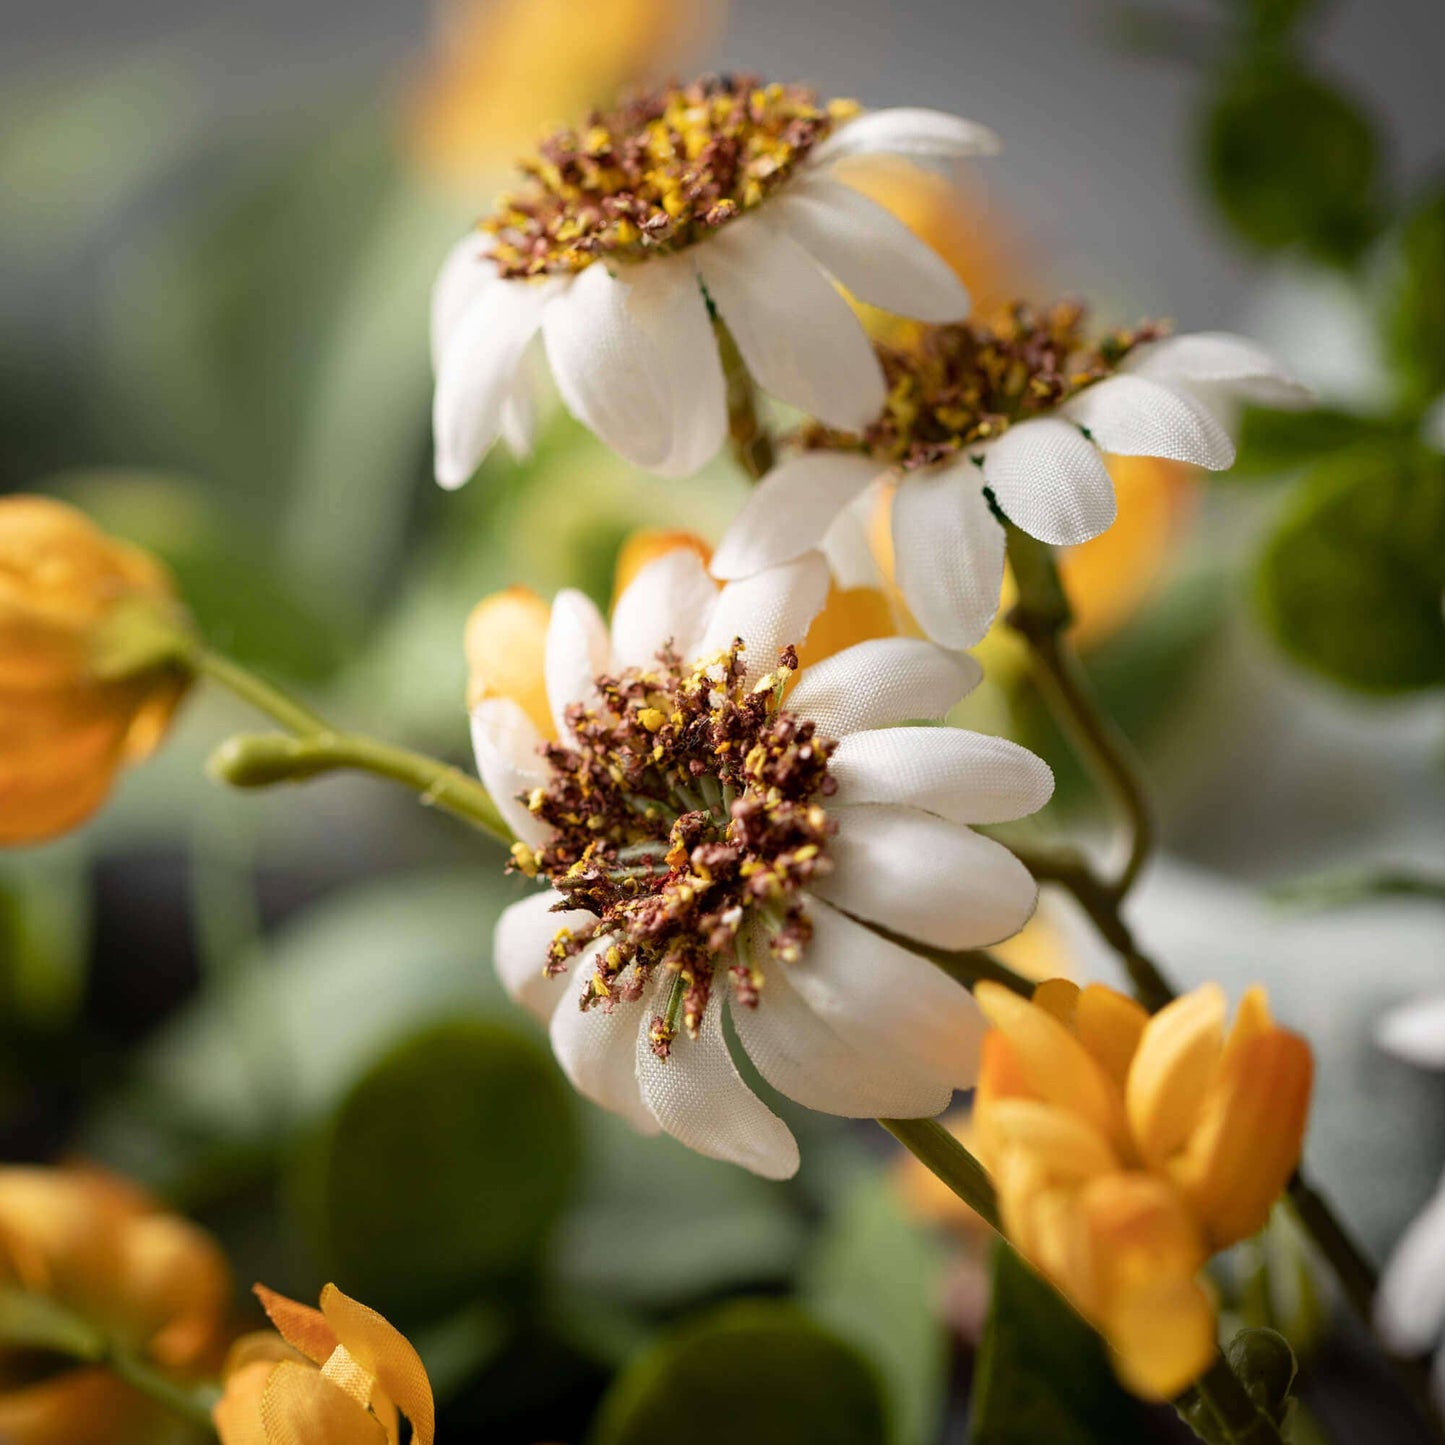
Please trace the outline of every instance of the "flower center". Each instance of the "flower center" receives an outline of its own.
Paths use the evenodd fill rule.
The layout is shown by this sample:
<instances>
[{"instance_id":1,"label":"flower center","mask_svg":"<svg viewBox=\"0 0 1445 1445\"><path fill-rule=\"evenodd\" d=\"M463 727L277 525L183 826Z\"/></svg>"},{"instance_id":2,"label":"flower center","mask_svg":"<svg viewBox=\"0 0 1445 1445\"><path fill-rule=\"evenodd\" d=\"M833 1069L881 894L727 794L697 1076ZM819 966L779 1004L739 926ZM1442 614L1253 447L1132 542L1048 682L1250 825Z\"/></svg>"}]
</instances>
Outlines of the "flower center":
<instances>
[{"instance_id":1,"label":"flower center","mask_svg":"<svg viewBox=\"0 0 1445 1445\"><path fill-rule=\"evenodd\" d=\"M505 277L575 272L607 256L626 261L690 245L766 198L838 123L858 113L855 101L820 102L811 87L759 83L755 77L726 75L631 96L610 112L594 112L581 128L561 127L543 139L537 155L519 163L524 179L518 190L502 196L480 228L496 237L492 255Z\"/></svg>"},{"instance_id":2,"label":"flower center","mask_svg":"<svg viewBox=\"0 0 1445 1445\"><path fill-rule=\"evenodd\" d=\"M738 642L714 659L686 666L667 648L652 668L597 678L598 700L568 709L571 739L544 747L552 777L527 799L531 812L554 830L547 844L534 853L520 844L513 855L523 871L545 875L570 908L588 911L596 921L580 929L561 928L552 944L547 971L558 974L583 950L605 938L581 1007L639 997L660 968L673 978L665 1006L652 1022L653 1048L664 1058L680 1023L695 1037L719 967L729 970L740 1002L756 1005L762 980L756 961L738 937L753 914L768 926L772 956L793 962L812 934L801 891L829 867L825 846L833 827L819 801L835 790L827 765L835 744L816 737L813 724L781 708L783 688L799 662L791 646L782 652L779 668L749 689Z\"/></svg>"},{"instance_id":3,"label":"flower center","mask_svg":"<svg viewBox=\"0 0 1445 1445\"><path fill-rule=\"evenodd\" d=\"M882 414L862 433L843 433L813 422L803 429L799 441L808 449L858 450L906 470L932 464L974 444L999 436L1012 424L1049 411L1078 392L1113 373L1133 347L1167 334L1165 325L1148 322L1089 341L1085 334L1086 308L1075 302L1061 302L1039 311L1019 302L994 324L974 322L916 328L916 339L904 346L876 345L890 391Z\"/></svg>"}]
</instances>

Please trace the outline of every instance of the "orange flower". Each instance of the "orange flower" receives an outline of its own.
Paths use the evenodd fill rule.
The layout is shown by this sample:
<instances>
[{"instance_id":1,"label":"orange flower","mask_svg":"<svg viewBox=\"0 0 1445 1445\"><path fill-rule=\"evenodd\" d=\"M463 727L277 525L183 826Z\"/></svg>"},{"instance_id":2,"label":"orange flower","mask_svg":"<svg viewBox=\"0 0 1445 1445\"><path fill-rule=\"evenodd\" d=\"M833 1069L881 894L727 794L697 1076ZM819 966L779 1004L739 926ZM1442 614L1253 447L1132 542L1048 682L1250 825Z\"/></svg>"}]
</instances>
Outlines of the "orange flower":
<instances>
[{"instance_id":1,"label":"orange flower","mask_svg":"<svg viewBox=\"0 0 1445 1445\"><path fill-rule=\"evenodd\" d=\"M105 535L78 510L52 499L30 496L0 498L0 846L37 842L75 827L103 803L121 766L144 759L161 740L189 678L179 656L187 625L168 575L154 557Z\"/></svg>"},{"instance_id":2,"label":"orange flower","mask_svg":"<svg viewBox=\"0 0 1445 1445\"><path fill-rule=\"evenodd\" d=\"M112 1176L78 1169L0 1168L0 1293L57 1306L83 1330L180 1380L202 1378L216 1363L230 1291L229 1273L219 1250L203 1232L181 1218L164 1213L140 1191ZM10 1445L144 1445L157 1437L169 1415L107 1369L70 1362L63 1354L16 1348L0 1351L0 1437Z\"/></svg>"},{"instance_id":3,"label":"orange flower","mask_svg":"<svg viewBox=\"0 0 1445 1445\"><path fill-rule=\"evenodd\" d=\"M1056 978L1039 986L1031 1003L995 984L979 984L975 997L994 1026L986 1036L974 1114L979 1153L995 1177L1006 1235L1106 1336L1124 1382L1142 1395L1167 1399L1205 1369L1217 1349L1213 1302L1197 1276L1210 1255L1260 1230L1299 1160L1311 1089L1312 1059L1304 1039L1273 1024L1262 988L1246 993L1231 1029L1225 1030L1226 1001L1219 987L1206 984L1150 1017L1134 1001L1098 984L1084 988Z\"/></svg>"},{"instance_id":4,"label":"orange flower","mask_svg":"<svg viewBox=\"0 0 1445 1445\"><path fill-rule=\"evenodd\" d=\"M424 1365L411 1344L380 1315L328 1284L322 1292L319 1312L257 1285L254 1290L277 1330L245 1336L233 1346L224 1371L224 1394L212 1414L222 1445L398 1445L398 1411L410 1421L412 1445L432 1445L435 1429L433 1396Z\"/></svg>"}]
</instances>

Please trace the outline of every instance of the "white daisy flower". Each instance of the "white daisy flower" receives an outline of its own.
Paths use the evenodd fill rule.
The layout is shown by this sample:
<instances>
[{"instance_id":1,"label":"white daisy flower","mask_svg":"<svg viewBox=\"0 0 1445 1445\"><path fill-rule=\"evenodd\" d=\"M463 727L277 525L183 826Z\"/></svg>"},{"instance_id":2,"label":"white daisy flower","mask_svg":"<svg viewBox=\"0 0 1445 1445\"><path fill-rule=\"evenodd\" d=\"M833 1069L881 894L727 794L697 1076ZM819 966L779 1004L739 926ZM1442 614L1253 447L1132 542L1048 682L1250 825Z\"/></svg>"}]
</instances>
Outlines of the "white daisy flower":
<instances>
[{"instance_id":1,"label":"white daisy flower","mask_svg":"<svg viewBox=\"0 0 1445 1445\"><path fill-rule=\"evenodd\" d=\"M500 434L521 451L530 439L528 350L539 331L561 398L574 415L635 465L669 476L691 475L719 451L727 430L727 393L711 313L722 316L753 379L769 393L839 427L864 427L884 403L884 378L860 323L834 283L889 311L924 320L957 320L968 313L968 295L949 266L891 214L839 179L839 163L862 154L886 153L932 164L994 151L997 139L979 125L929 110L895 109L862 114L853 102L820 103L812 90L727 76L648 94L548 138L523 168L523 185L451 251L435 284L432 318L436 474L445 488L465 483Z\"/></svg>"},{"instance_id":2,"label":"white daisy flower","mask_svg":"<svg viewBox=\"0 0 1445 1445\"><path fill-rule=\"evenodd\" d=\"M1035 882L1009 851L969 826L1018 818L1040 809L1053 789L1048 765L1015 743L947 727L893 724L940 718L980 677L973 660L910 637L873 638L800 665L798 654L830 588L826 564L817 553L718 590L696 553L677 550L649 564L617 601L610 627L581 593L559 593L545 626L545 657L536 662L550 709L550 740L536 723L539 686L517 676L515 640L536 618L483 614L513 645L471 713L479 772L520 839L513 857L550 886L504 912L495 935L495 963L511 995L548 1021L559 1063L580 1091L648 1133L664 1130L697 1151L781 1179L797 1169L793 1134L749 1088L735 1066L723 1020L768 1083L805 1106L842 1116L931 1117L975 1079L982 1024L970 994L906 943L957 951L993 943L1018 931L1035 907Z\"/></svg>"},{"instance_id":3,"label":"white daisy flower","mask_svg":"<svg viewBox=\"0 0 1445 1445\"><path fill-rule=\"evenodd\" d=\"M1226 427L1229 412L1241 399L1282 407L1308 404L1308 393L1255 344L1220 332L1165 338L1152 326L1112 335L1095 344L1084 341L1082 307L1062 304L1037 315L1021 306L998 328L970 325L924 328L908 347L878 346L890 386L889 403L866 428L849 432L824 423L803 431L803 450L765 476L722 541L712 562L715 576L735 580L824 545L838 517L871 491L891 494L894 564L901 595L924 632L942 645L959 649L978 643L997 611L1005 564L1005 534L995 508L1021 529L1051 545L1077 545L1103 532L1115 518L1115 496L1103 453L1159 457L1217 470L1231 466L1235 450Z\"/></svg>"}]
</instances>

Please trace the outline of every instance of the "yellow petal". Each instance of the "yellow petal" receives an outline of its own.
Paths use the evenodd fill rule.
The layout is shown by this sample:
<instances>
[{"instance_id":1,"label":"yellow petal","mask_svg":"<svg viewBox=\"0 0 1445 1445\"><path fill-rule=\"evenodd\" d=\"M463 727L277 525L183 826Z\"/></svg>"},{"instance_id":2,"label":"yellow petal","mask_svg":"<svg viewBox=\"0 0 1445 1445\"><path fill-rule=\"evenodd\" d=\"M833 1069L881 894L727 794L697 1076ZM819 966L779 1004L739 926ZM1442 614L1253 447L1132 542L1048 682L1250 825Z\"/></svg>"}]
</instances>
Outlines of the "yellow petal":
<instances>
[{"instance_id":1,"label":"yellow petal","mask_svg":"<svg viewBox=\"0 0 1445 1445\"><path fill-rule=\"evenodd\" d=\"M1217 1350L1217 1329L1214 1308L1206 1291L1196 1279L1175 1277L1143 1281L1118 1297L1101 1327L1113 1351L1116 1370L1122 1382L1133 1392L1147 1399L1164 1400L1174 1397L1208 1368Z\"/></svg>"},{"instance_id":2,"label":"yellow petal","mask_svg":"<svg viewBox=\"0 0 1445 1445\"><path fill-rule=\"evenodd\" d=\"M187 1220L159 1213L137 1219L125 1234L122 1287L151 1356L162 1365L181 1369L196 1363L220 1344L220 1329L231 1298L231 1275L223 1256L210 1237Z\"/></svg>"},{"instance_id":3,"label":"yellow petal","mask_svg":"<svg viewBox=\"0 0 1445 1445\"><path fill-rule=\"evenodd\" d=\"M433 1396L427 1373L419 1355L409 1341L379 1314L344 1294L333 1284L328 1284L321 1294L321 1310L340 1341L363 1369L374 1377L411 1423L415 1445L432 1445L435 1430Z\"/></svg>"},{"instance_id":4,"label":"yellow petal","mask_svg":"<svg viewBox=\"0 0 1445 1445\"><path fill-rule=\"evenodd\" d=\"M0 1440L9 1445L153 1445L174 1422L169 1413L102 1368L64 1369L60 1374L31 1385L9 1386L0 1394Z\"/></svg>"},{"instance_id":5,"label":"yellow petal","mask_svg":"<svg viewBox=\"0 0 1445 1445\"><path fill-rule=\"evenodd\" d=\"M227 1374L223 1395L212 1409L212 1419L222 1445L269 1445L261 1415L261 1402L273 1370L279 1362L256 1359Z\"/></svg>"},{"instance_id":6,"label":"yellow petal","mask_svg":"<svg viewBox=\"0 0 1445 1445\"><path fill-rule=\"evenodd\" d=\"M813 620L804 643L797 650L803 668L814 665L847 648L863 641L896 636L899 632L891 605L884 592L870 587L842 588L831 585L822 610Z\"/></svg>"},{"instance_id":7,"label":"yellow petal","mask_svg":"<svg viewBox=\"0 0 1445 1445\"><path fill-rule=\"evenodd\" d=\"M320 1311L299 1303L257 1284L252 1289L268 1316L285 1341L318 1366L325 1364L339 1343L334 1331Z\"/></svg>"},{"instance_id":8,"label":"yellow petal","mask_svg":"<svg viewBox=\"0 0 1445 1445\"><path fill-rule=\"evenodd\" d=\"M1217 985L1208 984L1177 999L1148 1020L1128 1075L1126 1094L1129 1121L1139 1154L1154 1167L1160 1167L1183 1144L1198 1121L1198 1111L1219 1064L1226 1004L1225 994Z\"/></svg>"},{"instance_id":9,"label":"yellow petal","mask_svg":"<svg viewBox=\"0 0 1445 1445\"><path fill-rule=\"evenodd\" d=\"M1103 985L1091 984L1080 993L1074 1016L1074 1029L1080 1041L1118 1087L1124 1090L1130 1068L1149 1016L1146 1010L1131 998Z\"/></svg>"},{"instance_id":10,"label":"yellow petal","mask_svg":"<svg viewBox=\"0 0 1445 1445\"><path fill-rule=\"evenodd\" d=\"M1077 984L1067 978L1051 978L1040 983L1035 987L1032 997L1033 1003L1044 1009L1071 1031L1075 1031L1075 1017L1081 991Z\"/></svg>"},{"instance_id":11,"label":"yellow petal","mask_svg":"<svg viewBox=\"0 0 1445 1445\"><path fill-rule=\"evenodd\" d=\"M685 550L695 553L705 565L711 561L711 548L702 538L685 531L654 529L640 529L630 534L619 549L615 564L612 600L614 607L617 601L646 566L671 552Z\"/></svg>"},{"instance_id":12,"label":"yellow petal","mask_svg":"<svg viewBox=\"0 0 1445 1445\"><path fill-rule=\"evenodd\" d=\"M383 1425L355 1400L321 1376L319 1371L307 1365L283 1363L274 1366L261 1397L260 1409L267 1445L387 1445Z\"/></svg>"},{"instance_id":13,"label":"yellow petal","mask_svg":"<svg viewBox=\"0 0 1445 1445\"><path fill-rule=\"evenodd\" d=\"M478 602L467 619L463 641L468 668L467 706L471 709L487 698L508 697L523 709L546 738L556 735L545 686L545 650L551 607L529 588L514 586L492 594Z\"/></svg>"},{"instance_id":14,"label":"yellow petal","mask_svg":"<svg viewBox=\"0 0 1445 1445\"><path fill-rule=\"evenodd\" d=\"M1078 1114L1036 1100L1020 1099L1002 1099L988 1106L987 1130L1001 1149L1027 1151L1037 1158L1051 1179L1062 1181L1078 1181L1119 1168L1119 1160L1102 1134Z\"/></svg>"}]
</instances>

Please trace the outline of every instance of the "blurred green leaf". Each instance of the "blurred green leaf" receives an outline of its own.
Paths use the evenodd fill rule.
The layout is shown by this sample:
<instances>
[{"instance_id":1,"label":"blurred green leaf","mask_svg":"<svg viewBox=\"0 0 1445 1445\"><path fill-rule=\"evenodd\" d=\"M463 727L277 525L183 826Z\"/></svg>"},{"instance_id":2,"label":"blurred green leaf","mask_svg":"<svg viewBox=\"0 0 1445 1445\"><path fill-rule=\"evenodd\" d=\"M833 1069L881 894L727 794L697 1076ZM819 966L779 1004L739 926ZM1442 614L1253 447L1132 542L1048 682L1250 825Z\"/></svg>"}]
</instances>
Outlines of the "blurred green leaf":
<instances>
[{"instance_id":1,"label":"blurred green leaf","mask_svg":"<svg viewBox=\"0 0 1445 1445\"><path fill-rule=\"evenodd\" d=\"M1298 1372L1293 1349L1281 1333L1269 1328L1249 1328L1239 1331L1229 1343L1226 1350L1227 1362L1245 1388L1256 1408L1277 1425L1282 1425L1290 1411L1291 1401L1290 1392Z\"/></svg>"},{"instance_id":2,"label":"blurred green leaf","mask_svg":"<svg viewBox=\"0 0 1445 1445\"><path fill-rule=\"evenodd\" d=\"M944 1267L943 1248L904 1214L893 1185L872 1172L859 1178L826 1223L803 1270L798 1297L814 1317L865 1352L881 1370L889 1398L890 1438L897 1445L921 1445L936 1440L944 1404L948 1350L945 1331L936 1310L938 1286Z\"/></svg>"},{"instance_id":3,"label":"blurred green leaf","mask_svg":"<svg viewBox=\"0 0 1445 1445\"><path fill-rule=\"evenodd\" d=\"M1393 694L1445 684L1445 457L1422 448L1401 446L1350 454L1321 465L1301 484L1263 554L1256 579L1256 596L1264 622L1289 655L1340 685L1367 692Z\"/></svg>"},{"instance_id":4,"label":"blurred green leaf","mask_svg":"<svg viewBox=\"0 0 1445 1445\"><path fill-rule=\"evenodd\" d=\"M1427 405L1445 390L1445 183L1437 183L1411 208L1394 240L1392 272L1385 305L1384 322L1387 345L1404 378L1405 401L1415 407Z\"/></svg>"},{"instance_id":5,"label":"blurred green leaf","mask_svg":"<svg viewBox=\"0 0 1445 1445\"><path fill-rule=\"evenodd\" d=\"M48 1034L71 1023L83 999L90 934L90 895L83 855L64 847L39 855L19 855L6 859L0 873L0 1020L0 1030L19 1028Z\"/></svg>"},{"instance_id":6,"label":"blurred green leaf","mask_svg":"<svg viewBox=\"0 0 1445 1445\"><path fill-rule=\"evenodd\" d=\"M1117 1384L1104 1342L1006 1244L998 1242L992 1256L992 1302L979 1353L973 1403L972 1445L1103 1445L1126 1445L1147 1439L1139 1404Z\"/></svg>"},{"instance_id":7,"label":"blurred green leaf","mask_svg":"<svg viewBox=\"0 0 1445 1445\"><path fill-rule=\"evenodd\" d=\"M1243 0L1243 7L1252 34L1251 38L1257 44L1273 45L1290 38L1295 31L1320 8L1320 0Z\"/></svg>"},{"instance_id":8,"label":"blurred green leaf","mask_svg":"<svg viewBox=\"0 0 1445 1445\"><path fill-rule=\"evenodd\" d=\"M1235 465L1226 473L1215 474L1214 481L1273 479L1349 448L1400 439L1409 434L1406 428L1394 420L1330 408L1296 412L1251 407L1245 409L1241 419L1238 453Z\"/></svg>"},{"instance_id":9,"label":"blurred green leaf","mask_svg":"<svg viewBox=\"0 0 1445 1445\"><path fill-rule=\"evenodd\" d=\"M884 1403L878 1381L869 1362L850 1345L819 1327L797 1308L781 1302L757 1301L732 1304L685 1325L631 1365L616 1381L604 1399L590 1435L591 1445L655 1445L679 1435L691 1445L862 1445L882 1445L887 1438Z\"/></svg>"},{"instance_id":10,"label":"blurred green leaf","mask_svg":"<svg viewBox=\"0 0 1445 1445\"><path fill-rule=\"evenodd\" d=\"M1298 247L1323 261L1348 262L1356 258L1377 227L1379 157L1375 129L1354 102L1336 88L1283 62L1256 65L1232 75L1205 119L1202 156L1209 189L1224 218L1243 242L1263 252Z\"/></svg>"},{"instance_id":11,"label":"blurred green leaf","mask_svg":"<svg viewBox=\"0 0 1445 1445\"><path fill-rule=\"evenodd\" d=\"M515 1276L533 1265L568 1197L576 1173L578 1142L570 1093L546 1052L534 1040L499 1022L455 1019L422 1031L380 1060L355 1084L323 1131L299 1154L292 1195L302 1225L328 1276L384 1313L417 1320L458 1306L496 1280Z\"/></svg>"}]
</instances>

